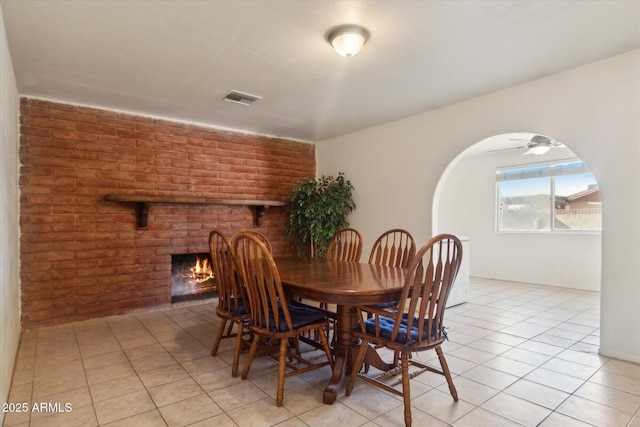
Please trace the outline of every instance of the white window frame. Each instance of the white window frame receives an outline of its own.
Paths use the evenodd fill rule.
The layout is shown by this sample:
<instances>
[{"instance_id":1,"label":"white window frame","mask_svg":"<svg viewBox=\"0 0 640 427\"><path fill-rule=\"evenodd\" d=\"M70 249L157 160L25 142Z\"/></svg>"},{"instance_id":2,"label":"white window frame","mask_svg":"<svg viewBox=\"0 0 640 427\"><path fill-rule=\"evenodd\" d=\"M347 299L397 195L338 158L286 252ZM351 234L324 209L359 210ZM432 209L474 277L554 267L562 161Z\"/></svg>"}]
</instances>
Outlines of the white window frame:
<instances>
[{"instance_id":1,"label":"white window frame","mask_svg":"<svg viewBox=\"0 0 640 427\"><path fill-rule=\"evenodd\" d=\"M556 215L555 190L555 177L562 176L584 174L593 174L582 160L576 158L551 161L501 167L496 169L495 231L499 233L524 233L539 234L560 233L583 234L600 234L602 229L555 229ZM513 181L541 177L550 177L549 200L549 213L550 223L548 228L537 230L507 230L501 229L501 206L500 183L506 181ZM567 165L577 164L573 166L567 166Z\"/></svg>"}]
</instances>

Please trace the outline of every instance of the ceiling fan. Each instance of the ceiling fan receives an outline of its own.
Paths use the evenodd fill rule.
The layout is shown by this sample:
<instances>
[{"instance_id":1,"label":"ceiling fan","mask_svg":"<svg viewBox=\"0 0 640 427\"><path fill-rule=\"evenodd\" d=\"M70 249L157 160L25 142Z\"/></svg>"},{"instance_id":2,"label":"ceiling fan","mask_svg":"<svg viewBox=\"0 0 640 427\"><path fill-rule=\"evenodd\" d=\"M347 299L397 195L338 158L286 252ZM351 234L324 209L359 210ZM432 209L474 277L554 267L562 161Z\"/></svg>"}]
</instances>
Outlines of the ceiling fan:
<instances>
[{"instance_id":1,"label":"ceiling fan","mask_svg":"<svg viewBox=\"0 0 640 427\"><path fill-rule=\"evenodd\" d=\"M516 139L511 140L516 140L527 141L527 151L524 152L522 156L532 154L540 156L548 152L551 148L564 147L566 146L558 141L542 135L533 135L530 140Z\"/></svg>"}]
</instances>

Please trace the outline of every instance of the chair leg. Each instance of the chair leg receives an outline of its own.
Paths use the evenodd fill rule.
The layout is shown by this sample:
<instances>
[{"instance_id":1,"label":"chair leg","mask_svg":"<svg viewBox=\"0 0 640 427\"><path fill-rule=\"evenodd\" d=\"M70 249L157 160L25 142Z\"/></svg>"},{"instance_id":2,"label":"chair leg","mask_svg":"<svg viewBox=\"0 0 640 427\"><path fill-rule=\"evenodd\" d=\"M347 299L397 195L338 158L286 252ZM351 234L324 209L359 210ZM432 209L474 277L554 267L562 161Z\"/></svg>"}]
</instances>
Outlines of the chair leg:
<instances>
[{"instance_id":1,"label":"chair leg","mask_svg":"<svg viewBox=\"0 0 640 427\"><path fill-rule=\"evenodd\" d=\"M224 331L227 321L226 319L222 319L222 323L219 327L217 333L212 349L211 356L215 356L217 353L218 348L221 340L224 333Z\"/></svg>"},{"instance_id":2,"label":"chair leg","mask_svg":"<svg viewBox=\"0 0 640 427\"><path fill-rule=\"evenodd\" d=\"M337 333L336 322L330 320L327 336L330 337L331 346L332 348L336 348L337 344Z\"/></svg>"},{"instance_id":3,"label":"chair leg","mask_svg":"<svg viewBox=\"0 0 640 427\"><path fill-rule=\"evenodd\" d=\"M234 352L234 357L232 367L232 377L237 377L238 371L239 360L242 343L243 333L243 325L242 321L238 324L238 328L236 340Z\"/></svg>"},{"instance_id":4,"label":"chair leg","mask_svg":"<svg viewBox=\"0 0 640 427\"><path fill-rule=\"evenodd\" d=\"M233 326L233 322L230 322L228 328L227 332L227 336L230 336L232 332Z\"/></svg>"},{"instance_id":5,"label":"chair leg","mask_svg":"<svg viewBox=\"0 0 640 427\"><path fill-rule=\"evenodd\" d=\"M404 404L404 418L406 427L411 427L412 423L411 408L410 385L409 366L409 360L407 352L402 352L400 356L401 369L402 375L402 384Z\"/></svg>"},{"instance_id":6,"label":"chair leg","mask_svg":"<svg viewBox=\"0 0 640 427\"><path fill-rule=\"evenodd\" d=\"M260 336L256 334L255 333L252 343L247 359L245 362L245 365L243 370L242 377L243 380L247 378L250 368L253 359L257 349L260 340Z\"/></svg>"},{"instance_id":7,"label":"chair leg","mask_svg":"<svg viewBox=\"0 0 640 427\"><path fill-rule=\"evenodd\" d=\"M318 334L318 335L325 351L325 353L329 362L331 368L333 371L334 366L334 362L332 353L331 352L331 348L329 347L328 338L323 328L319 328L314 331Z\"/></svg>"},{"instance_id":8,"label":"chair leg","mask_svg":"<svg viewBox=\"0 0 640 427\"><path fill-rule=\"evenodd\" d=\"M277 406L281 407L283 403L284 389L284 384L286 365L286 357L288 349L289 344L287 339L280 339L280 349L278 371L278 381L276 399Z\"/></svg>"},{"instance_id":9,"label":"chair leg","mask_svg":"<svg viewBox=\"0 0 640 427\"><path fill-rule=\"evenodd\" d=\"M299 356L301 356L300 343L298 336L297 336L293 338L293 342L296 354Z\"/></svg>"},{"instance_id":10,"label":"chair leg","mask_svg":"<svg viewBox=\"0 0 640 427\"><path fill-rule=\"evenodd\" d=\"M366 339L363 339L360 345L357 356L353 364L352 370L350 376L346 389L345 393L348 397L353 390L354 384L355 384L355 380L362 365L367 347L369 343Z\"/></svg>"},{"instance_id":11,"label":"chair leg","mask_svg":"<svg viewBox=\"0 0 640 427\"><path fill-rule=\"evenodd\" d=\"M441 347L437 347L436 350L441 367L448 384L450 392L454 400L454 401L458 401L458 396L457 391L453 382L450 371L443 352Z\"/></svg>"},{"instance_id":12,"label":"chair leg","mask_svg":"<svg viewBox=\"0 0 640 427\"><path fill-rule=\"evenodd\" d=\"M317 335L323 348L332 371L333 369L333 354L331 354L331 347L329 347L329 339L326 332L325 333L324 328L318 328L313 330L313 333Z\"/></svg>"}]
</instances>

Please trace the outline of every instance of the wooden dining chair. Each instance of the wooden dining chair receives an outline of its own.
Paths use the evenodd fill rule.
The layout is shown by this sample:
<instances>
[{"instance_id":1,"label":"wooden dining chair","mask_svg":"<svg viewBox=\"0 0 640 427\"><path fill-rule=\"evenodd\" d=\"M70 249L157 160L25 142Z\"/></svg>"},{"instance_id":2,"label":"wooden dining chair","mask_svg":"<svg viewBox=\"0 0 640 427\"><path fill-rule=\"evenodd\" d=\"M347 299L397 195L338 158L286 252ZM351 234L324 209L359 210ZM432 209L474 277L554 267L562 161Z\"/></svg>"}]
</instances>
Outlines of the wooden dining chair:
<instances>
[{"instance_id":1,"label":"wooden dining chair","mask_svg":"<svg viewBox=\"0 0 640 427\"><path fill-rule=\"evenodd\" d=\"M344 228L335 233L335 234L330 241L326 253L326 259L331 260L346 261L359 262L360 260L363 249L363 240L360 232L353 228Z\"/></svg>"},{"instance_id":2,"label":"wooden dining chair","mask_svg":"<svg viewBox=\"0 0 640 427\"><path fill-rule=\"evenodd\" d=\"M278 381L276 397L277 406L282 406L284 394L284 379L329 365L333 368L333 361L325 330L327 326L327 318L322 311L288 305L277 268L272 256L266 245L256 236L250 233L242 233L236 237L233 243L249 293L252 318L250 328L254 336L242 374L243 379L247 378L253 360L261 340L275 341L279 340L279 352L277 356L271 354L278 362ZM302 357L299 347L299 335L313 329L320 338L327 360L312 362Z\"/></svg>"},{"instance_id":3,"label":"wooden dining chair","mask_svg":"<svg viewBox=\"0 0 640 427\"><path fill-rule=\"evenodd\" d=\"M329 242L326 253L326 259L333 261L344 261L359 262L363 251L363 240L360 232L353 228L343 228L336 232ZM334 346L336 342L335 329L336 316L327 303L321 303L320 308L328 311L331 313L329 322L330 326L327 332L331 337L331 345Z\"/></svg>"},{"instance_id":4,"label":"wooden dining chair","mask_svg":"<svg viewBox=\"0 0 640 427\"><path fill-rule=\"evenodd\" d=\"M400 267L406 268L415 255L416 249L416 245L415 240L411 234L407 231L402 229L392 229L383 233L375 242L372 248L368 262L369 264Z\"/></svg>"},{"instance_id":5,"label":"wooden dining chair","mask_svg":"<svg viewBox=\"0 0 640 427\"><path fill-rule=\"evenodd\" d=\"M407 231L402 229L392 229L385 232L375 241L370 253L368 264L375 265L388 266L406 268L413 259L416 251L416 245L415 240L411 234ZM392 301L375 306L381 308L387 308L393 310L398 301ZM398 363L399 354L395 353L394 364ZM368 372L369 366L365 364L364 371ZM373 316L370 313L366 315L370 318Z\"/></svg>"},{"instance_id":6,"label":"wooden dining chair","mask_svg":"<svg viewBox=\"0 0 640 427\"><path fill-rule=\"evenodd\" d=\"M249 323L251 315L248 296L235 254L228 238L221 232L217 230L212 230L209 236L209 247L214 276L216 281L219 301L215 312L221 320L212 349L212 356L216 355L222 338L236 338L232 368L232 377L237 376L239 360L243 337L248 331L247 327ZM233 333L233 324L237 325L237 331Z\"/></svg>"},{"instance_id":7,"label":"wooden dining chair","mask_svg":"<svg viewBox=\"0 0 640 427\"><path fill-rule=\"evenodd\" d=\"M231 237L230 241L233 242L238 235L243 234L251 234L257 237L261 242L265 244L270 253L273 253L272 244L270 240L266 234L258 230L254 229L244 229L236 232Z\"/></svg>"},{"instance_id":8,"label":"wooden dining chair","mask_svg":"<svg viewBox=\"0 0 640 427\"><path fill-rule=\"evenodd\" d=\"M346 390L346 395L351 395L356 377L404 398L404 420L406 426L411 426L412 421L411 412L410 379L428 371L443 375L446 379L449 389L454 401L459 399L441 346L446 338L443 322L447 300L461 264L462 246L459 238L448 234L441 234L429 240L417 253L409 265L402 293L395 312L372 306L357 306L361 317L359 325L352 331L353 339L362 339ZM369 344L388 348L400 356L400 363L389 370L374 374L358 373L365 357L366 350L375 351ZM437 369L410 357L411 353L424 351L435 349L441 369ZM372 317L367 319L363 313L370 313ZM401 391L394 387L402 383Z\"/></svg>"},{"instance_id":9,"label":"wooden dining chair","mask_svg":"<svg viewBox=\"0 0 640 427\"><path fill-rule=\"evenodd\" d=\"M407 231L402 229L391 229L380 236L375 242L372 248L369 259L369 264L387 266L406 268L415 256L416 248L415 238ZM378 307L393 307L398 303L394 301L388 303L379 305Z\"/></svg>"}]
</instances>

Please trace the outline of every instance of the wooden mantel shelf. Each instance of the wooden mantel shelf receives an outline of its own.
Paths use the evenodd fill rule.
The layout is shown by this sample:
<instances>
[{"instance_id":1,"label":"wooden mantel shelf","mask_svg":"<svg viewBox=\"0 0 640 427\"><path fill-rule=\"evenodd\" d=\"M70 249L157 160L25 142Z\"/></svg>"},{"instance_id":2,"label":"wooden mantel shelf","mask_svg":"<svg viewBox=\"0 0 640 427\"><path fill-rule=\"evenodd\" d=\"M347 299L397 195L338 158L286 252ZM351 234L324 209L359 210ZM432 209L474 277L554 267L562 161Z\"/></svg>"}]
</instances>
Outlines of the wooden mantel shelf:
<instances>
[{"instance_id":1,"label":"wooden mantel shelf","mask_svg":"<svg viewBox=\"0 0 640 427\"><path fill-rule=\"evenodd\" d=\"M126 194L106 194L104 200L116 202L136 203L137 228L142 229L147 228L149 208L151 204L204 204L227 205L238 205L252 207L254 212L254 222L256 227L260 227L266 210L270 207L275 206L285 206L286 202L276 201L254 200L221 199L202 197L178 196L127 195Z\"/></svg>"}]
</instances>

